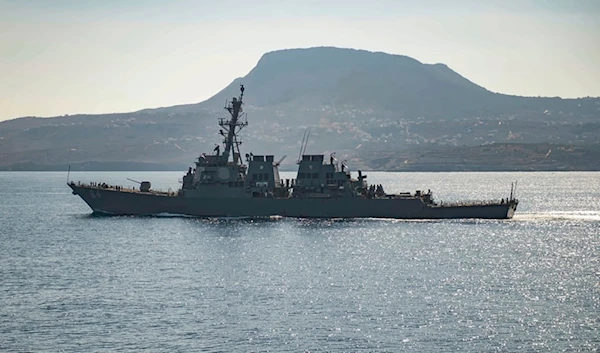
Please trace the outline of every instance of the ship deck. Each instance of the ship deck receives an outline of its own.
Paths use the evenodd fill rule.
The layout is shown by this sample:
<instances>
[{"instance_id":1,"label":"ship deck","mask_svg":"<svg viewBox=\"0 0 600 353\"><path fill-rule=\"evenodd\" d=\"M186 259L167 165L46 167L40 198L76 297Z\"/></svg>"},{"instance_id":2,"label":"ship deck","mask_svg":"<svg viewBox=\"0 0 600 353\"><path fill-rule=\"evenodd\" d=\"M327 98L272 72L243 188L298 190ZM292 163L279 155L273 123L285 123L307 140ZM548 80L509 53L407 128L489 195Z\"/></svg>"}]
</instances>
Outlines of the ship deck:
<instances>
[{"instance_id":1,"label":"ship deck","mask_svg":"<svg viewBox=\"0 0 600 353\"><path fill-rule=\"evenodd\" d=\"M179 196L178 192L169 190L167 191L152 189L148 191L142 191L138 189L119 185L112 185L105 183L88 183L69 181L70 184L78 187L96 190L114 191L118 192L136 194L141 194L172 197ZM507 203L506 199L501 200L475 200L451 202L447 202L441 201L427 204L428 207L433 208L473 207L474 206L495 206ZM414 199L419 198L414 195L408 196L405 192L397 195L389 194L377 197L373 197L373 199ZM271 198L284 199L290 199L294 197L289 196L287 197L273 197ZM307 198L319 198L311 195Z\"/></svg>"},{"instance_id":2,"label":"ship deck","mask_svg":"<svg viewBox=\"0 0 600 353\"><path fill-rule=\"evenodd\" d=\"M87 183L70 181L69 184L79 187L84 188L98 190L102 190L122 192L126 193L141 194L148 194L162 196L177 196L178 193L170 190L168 191L158 190L152 189L148 191L142 191L138 189L129 187L125 187L118 185L112 185L104 183Z\"/></svg>"}]
</instances>

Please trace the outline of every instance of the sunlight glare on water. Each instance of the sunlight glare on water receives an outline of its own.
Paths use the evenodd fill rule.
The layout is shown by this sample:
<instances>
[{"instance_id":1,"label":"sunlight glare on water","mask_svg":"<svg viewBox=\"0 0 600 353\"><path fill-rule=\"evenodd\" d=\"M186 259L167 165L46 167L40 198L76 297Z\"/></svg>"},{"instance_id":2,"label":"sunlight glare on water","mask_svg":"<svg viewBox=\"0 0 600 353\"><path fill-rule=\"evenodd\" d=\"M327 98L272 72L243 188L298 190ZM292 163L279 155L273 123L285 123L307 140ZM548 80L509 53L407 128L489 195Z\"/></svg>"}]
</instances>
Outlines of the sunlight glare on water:
<instances>
[{"instance_id":1,"label":"sunlight glare on water","mask_svg":"<svg viewBox=\"0 0 600 353\"><path fill-rule=\"evenodd\" d=\"M185 217L98 217L65 185L65 173L10 173L0 173L0 244L4 254L0 258L0 351L141 351L339 351L391 352L486 351L597 351L600 346L599 333L600 173L367 173L369 182L383 184L387 192L432 190L437 200L498 199L509 196L512 181L518 181L519 208L513 220L306 220L275 217L268 219L201 219ZM71 179L127 185L127 178L149 180L159 189L177 189L180 172L71 172Z\"/></svg>"}]
</instances>

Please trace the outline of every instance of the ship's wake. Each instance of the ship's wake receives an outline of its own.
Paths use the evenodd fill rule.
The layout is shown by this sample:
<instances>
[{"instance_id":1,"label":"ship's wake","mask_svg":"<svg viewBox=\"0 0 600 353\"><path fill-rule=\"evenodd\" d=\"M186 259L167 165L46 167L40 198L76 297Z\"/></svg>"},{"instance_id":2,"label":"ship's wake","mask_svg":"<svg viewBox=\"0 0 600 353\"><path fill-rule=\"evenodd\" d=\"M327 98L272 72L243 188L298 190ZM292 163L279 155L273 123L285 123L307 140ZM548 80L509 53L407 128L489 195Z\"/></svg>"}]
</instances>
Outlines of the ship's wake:
<instances>
[{"instance_id":1,"label":"ship's wake","mask_svg":"<svg viewBox=\"0 0 600 353\"><path fill-rule=\"evenodd\" d=\"M159 213L150 215L149 217L166 218L197 218L197 217L189 215L174 213L169 213L165 212L163 213Z\"/></svg>"},{"instance_id":2,"label":"ship's wake","mask_svg":"<svg viewBox=\"0 0 600 353\"><path fill-rule=\"evenodd\" d=\"M577 221L600 222L600 211L545 211L543 212L517 212L514 216L512 220L500 220L472 219L468 218L464 219L403 219L369 218L322 218L306 219L290 217L276 216L254 217L244 216L202 217L182 214L170 213L161 213L143 216L134 216L132 217L170 218L184 218L203 219L211 221L266 221L292 220L310 224L337 223L391 222L396 223L434 223L453 222L478 224L488 221L507 221L528 222L551 221ZM130 217L132 216L119 216L108 213L96 211L88 215L90 217Z\"/></svg>"},{"instance_id":3,"label":"ship's wake","mask_svg":"<svg viewBox=\"0 0 600 353\"><path fill-rule=\"evenodd\" d=\"M278 216L263 216L259 217L249 216L196 216L183 214L169 213L157 213L159 214L154 214L149 217L166 218L190 218L199 219L216 220L225 221L248 220L276 220L284 217Z\"/></svg>"},{"instance_id":4,"label":"ship's wake","mask_svg":"<svg viewBox=\"0 0 600 353\"><path fill-rule=\"evenodd\" d=\"M600 211L549 211L545 212L518 213L514 215L514 220L519 221L542 221L561 220L584 221L600 221Z\"/></svg>"}]
</instances>

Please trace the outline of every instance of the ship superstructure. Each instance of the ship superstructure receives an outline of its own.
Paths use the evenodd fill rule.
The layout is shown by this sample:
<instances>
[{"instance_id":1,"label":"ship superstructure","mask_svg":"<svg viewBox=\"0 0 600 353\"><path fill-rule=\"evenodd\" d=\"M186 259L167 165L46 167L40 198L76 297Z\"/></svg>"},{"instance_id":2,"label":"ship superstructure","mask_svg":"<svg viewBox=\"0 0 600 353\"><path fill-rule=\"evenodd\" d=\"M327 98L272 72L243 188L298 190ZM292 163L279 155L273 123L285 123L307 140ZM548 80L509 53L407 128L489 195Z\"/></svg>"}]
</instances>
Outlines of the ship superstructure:
<instances>
[{"instance_id":1,"label":"ship superstructure","mask_svg":"<svg viewBox=\"0 0 600 353\"><path fill-rule=\"evenodd\" d=\"M280 216L310 218L391 218L414 219L467 218L512 218L519 202L511 192L511 197L498 201L465 202L452 204L435 202L430 191L426 192L387 194L382 185L368 185L366 176L359 170L357 178L353 178L345 163L338 161L332 153L326 160L323 154L304 154L305 146L301 150L296 178L282 180L278 168L284 157L276 161L273 155L241 154L239 132L248 124L243 108L244 85L240 85L240 95L225 104L229 117L218 119L223 143L215 147L211 154L201 154L183 177L181 188L176 192L164 192L152 190L150 182L144 180L137 189L126 188L100 183L91 184L68 182L74 194L78 195L97 213L116 215L140 215L177 214L204 217L257 217Z\"/></svg>"}]
</instances>

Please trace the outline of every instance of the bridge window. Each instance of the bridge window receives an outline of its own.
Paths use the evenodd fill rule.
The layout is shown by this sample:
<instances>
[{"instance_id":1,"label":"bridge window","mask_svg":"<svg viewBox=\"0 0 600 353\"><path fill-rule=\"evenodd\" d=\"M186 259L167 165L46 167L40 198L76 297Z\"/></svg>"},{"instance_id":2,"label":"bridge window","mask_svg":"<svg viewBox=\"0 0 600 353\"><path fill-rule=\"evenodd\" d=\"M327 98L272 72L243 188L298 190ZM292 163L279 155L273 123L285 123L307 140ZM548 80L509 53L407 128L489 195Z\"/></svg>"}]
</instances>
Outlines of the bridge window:
<instances>
[{"instance_id":1,"label":"bridge window","mask_svg":"<svg viewBox=\"0 0 600 353\"><path fill-rule=\"evenodd\" d=\"M253 174L252 175L252 180L255 181L257 180L257 174L255 173Z\"/></svg>"},{"instance_id":2,"label":"bridge window","mask_svg":"<svg viewBox=\"0 0 600 353\"><path fill-rule=\"evenodd\" d=\"M312 178L314 179L318 179L319 178L319 174L317 173L312 173Z\"/></svg>"}]
</instances>

